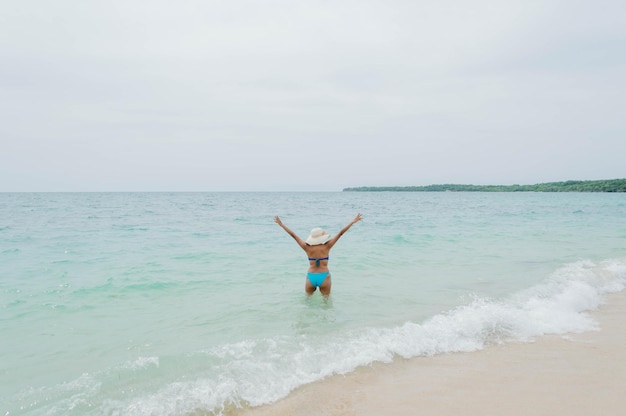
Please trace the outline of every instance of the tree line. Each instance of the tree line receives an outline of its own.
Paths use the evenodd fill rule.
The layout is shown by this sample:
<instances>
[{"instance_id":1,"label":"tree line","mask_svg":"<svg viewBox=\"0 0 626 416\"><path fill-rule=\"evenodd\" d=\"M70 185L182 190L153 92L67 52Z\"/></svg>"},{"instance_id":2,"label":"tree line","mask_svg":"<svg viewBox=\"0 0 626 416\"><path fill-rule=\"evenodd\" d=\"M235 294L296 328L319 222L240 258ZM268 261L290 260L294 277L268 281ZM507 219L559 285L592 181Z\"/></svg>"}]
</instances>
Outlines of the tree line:
<instances>
[{"instance_id":1,"label":"tree line","mask_svg":"<svg viewBox=\"0 0 626 416\"><path fill-rule=\"evenodd\" d=\"M560 182L552 182L529 185L476 185L446 184L422 186L358 187L344 188L343 192L378 192L382 191L401 192L512 192L626 192L626 179L614 179L612 180L600 180L588 181L572 180Z\"/></svg>"}]
</instances>

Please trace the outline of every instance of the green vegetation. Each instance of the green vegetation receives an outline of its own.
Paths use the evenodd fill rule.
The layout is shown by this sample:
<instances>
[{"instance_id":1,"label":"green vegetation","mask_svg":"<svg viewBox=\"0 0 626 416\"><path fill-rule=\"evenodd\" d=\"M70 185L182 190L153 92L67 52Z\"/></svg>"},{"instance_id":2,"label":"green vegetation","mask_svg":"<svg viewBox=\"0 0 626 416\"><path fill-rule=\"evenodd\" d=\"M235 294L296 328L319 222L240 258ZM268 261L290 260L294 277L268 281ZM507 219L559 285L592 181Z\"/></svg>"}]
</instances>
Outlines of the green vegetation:
<instances>
[{"instance_id":1,"label":"green vegetation","mask_svg":"<svg viewBox=\"0 0 626 416\"><path fill-rule=\"evenodd\" d=\"M446 191L459 192L626 192L626 179L616 179L612 180L578 181L573 180L562 182L554 182L531 185L466 185L450 184L419 186L389 187L364 187L346 188L342 190L345 192L378 192L382 191L405 192L442 192Z\"/></svg>"}]
</instances>

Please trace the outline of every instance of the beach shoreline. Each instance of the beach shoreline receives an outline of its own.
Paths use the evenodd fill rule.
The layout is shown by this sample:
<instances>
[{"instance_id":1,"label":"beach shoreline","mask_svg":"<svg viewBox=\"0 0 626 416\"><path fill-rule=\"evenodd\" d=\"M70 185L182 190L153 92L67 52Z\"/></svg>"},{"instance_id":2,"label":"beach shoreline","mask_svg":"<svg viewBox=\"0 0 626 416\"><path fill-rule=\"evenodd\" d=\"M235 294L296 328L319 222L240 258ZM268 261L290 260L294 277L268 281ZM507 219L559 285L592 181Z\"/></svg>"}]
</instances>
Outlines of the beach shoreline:
<instances>
[{"instance_id":1,"label":"beach shoreline","mask_svg":"<svg viewBox=\"0 0 626 416\"><path fill-rule=\"evenodd\" d=\"M604 304L589 314L598 322L599 330L562 336L547 335L528 343L509 343L490 346L477 352L448 354L404 360L397 357L392 364L376 363L346 375L338 375L297 389L284 399L269 405L239 410L232 414L248 416L316 415L320 416L435 415L441 416L465 414L496 415L543 415L566 414L572 416L595 414L610 415L622 415L626 404L624 389L626 382L626 302L626 291L608 295Z\"/></svg>"}]
</instances>

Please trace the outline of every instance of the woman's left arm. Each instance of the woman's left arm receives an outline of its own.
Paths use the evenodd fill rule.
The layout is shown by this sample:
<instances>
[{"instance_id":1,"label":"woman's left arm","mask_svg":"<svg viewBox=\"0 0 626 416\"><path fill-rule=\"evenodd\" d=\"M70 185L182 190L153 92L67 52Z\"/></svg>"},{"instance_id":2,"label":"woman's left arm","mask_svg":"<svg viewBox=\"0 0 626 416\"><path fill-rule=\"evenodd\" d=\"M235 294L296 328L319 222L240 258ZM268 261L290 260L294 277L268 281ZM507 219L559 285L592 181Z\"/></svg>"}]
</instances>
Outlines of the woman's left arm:
<instances>
[{"instance_id":1,"label":"woman's left arm","mask_svg":"<svg viewBox=\"0 0 626 416\"><path fill-rule=\"evenodd\" d=\"M362 216L359 212L356 217L348 224L337 233L327 244L330 248L334 245L343 234L349 230L351 226L358 222L362 220Z\"/></svg>"}]
</instances>

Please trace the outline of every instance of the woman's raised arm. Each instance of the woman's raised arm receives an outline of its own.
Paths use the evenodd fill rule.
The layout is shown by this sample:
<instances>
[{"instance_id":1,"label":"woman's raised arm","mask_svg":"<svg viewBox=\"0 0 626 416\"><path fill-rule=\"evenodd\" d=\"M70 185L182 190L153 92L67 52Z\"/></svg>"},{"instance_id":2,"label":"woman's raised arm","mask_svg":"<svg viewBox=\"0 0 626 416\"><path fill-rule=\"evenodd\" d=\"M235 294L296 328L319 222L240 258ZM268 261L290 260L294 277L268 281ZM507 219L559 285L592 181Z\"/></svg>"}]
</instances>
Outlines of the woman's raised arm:
<instances>
[{"instance_id":1,"label":"woman's raised arm","mask_svg":"<svg viewBox=\"0 0 626 416\"><path fill-rule=\"evenodd\" d=\"M298 244L301 248L305 249L305 248L307 244L294 232L282 223L281 218L280 220L279 216L275 216L274 221L290 235Z\"/></svg>"},{"instance_id":2,"label":"woman's raised arm","mask_svg":"<svg viewBox=\"0 0 626 416\"><path fill-rule=\"evenodd\" d=\"M362 214L358 213L354 219L337 233L327 244L330 247L332 247L344 233L348 231L352 225L362 220Z\"/></svg>"}]
</instances>

